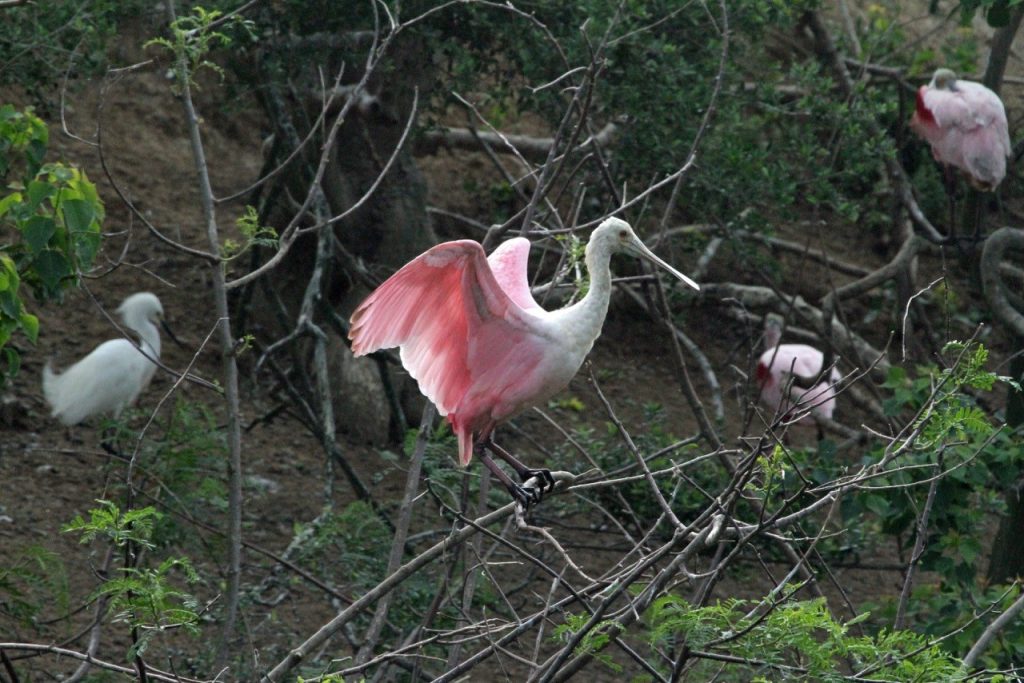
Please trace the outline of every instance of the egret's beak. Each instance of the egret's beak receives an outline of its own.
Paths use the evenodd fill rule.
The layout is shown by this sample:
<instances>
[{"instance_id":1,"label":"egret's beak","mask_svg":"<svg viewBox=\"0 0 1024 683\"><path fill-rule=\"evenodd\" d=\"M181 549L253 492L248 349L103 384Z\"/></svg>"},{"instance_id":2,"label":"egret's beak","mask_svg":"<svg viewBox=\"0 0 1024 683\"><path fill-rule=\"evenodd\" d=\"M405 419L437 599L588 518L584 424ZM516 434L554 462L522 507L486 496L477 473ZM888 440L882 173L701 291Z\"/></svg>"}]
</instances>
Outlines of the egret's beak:
<instances>
[{"instance_id":1,"label":"egret's beak","mask_svg":"<svg viewBox=\"0 0 1024 683\"><path fill-rule=\"evenodd\" d=\"M700 286L692 279L680 272L657 256L652 252L634 235L632 240L626 245L626 250L632 254L664 269L681 281L696 290L700 291Z\"/></svg>"},{"instance_id":2,"label":"egret's beak","mask_svg":"<svg viewBox=\"0 0 1024 683\"><path fill-rule=\"evenodd\" d=\"M162 328L173 341L181 348L185 348L183 343L178 339L166 321L166 320L161 317L160 322Z\"/></svg>"}]
</instances>

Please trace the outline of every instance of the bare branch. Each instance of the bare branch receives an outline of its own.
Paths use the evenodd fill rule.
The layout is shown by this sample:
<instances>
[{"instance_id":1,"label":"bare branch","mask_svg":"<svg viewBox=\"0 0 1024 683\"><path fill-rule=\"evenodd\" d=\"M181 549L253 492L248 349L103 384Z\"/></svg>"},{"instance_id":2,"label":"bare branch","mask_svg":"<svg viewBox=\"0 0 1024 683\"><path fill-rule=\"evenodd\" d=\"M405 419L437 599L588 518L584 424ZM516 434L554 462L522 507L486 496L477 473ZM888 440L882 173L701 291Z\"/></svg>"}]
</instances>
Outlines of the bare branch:
<instances>
[{"instance_id":1,"label":"bare branch","mask_svg":"<svg viewBox=\"0 0 1024 683\"><path fill-rule=\"evenodd\" d=\"M417 156L437 154L442 148L478 151L484 142L494 148L496 152L512 154L536 162L543 162L552 148L556 146L556 139L523 135L480 132L467 128L441 127L424 132L417 140L412 152ZM614 143L620 131L620 125L614 121L606 124L596 135L589 137L574 148L573 153L582 152L591 145L606 147Z\"/></svg>"},{"instance_id":2,"label":"bare branch","mask_svg":"<svg viewBox=\"0 0 1024 683\"><path fill-rule=\"evenodd\" d=\"M1024 608L1024 592L1022 592L1010 607L992 622L985 630L963 659L963 669L970 669L974 667L976 661L984 652L995 637L1005 628L1015 620L1017 616Z\"/></svg>"},{"instance_id":3,"label":"bare branch","mask_svg":"<svg viewBox=\"0 0 1024 683\"><path fill-rule=\"evenodd\" d=\"M1018 228L1004 227L995 231L985 240L980 261L980 270L983 289L988 304L994 315L1020 338L1024 338L1024 312L1015 309L1008 298L1006 287L1001 280L1001 265L1006 261L1006 252L1010 250L1024 251L1024 231Z\"/></svg>"}]
</instances>

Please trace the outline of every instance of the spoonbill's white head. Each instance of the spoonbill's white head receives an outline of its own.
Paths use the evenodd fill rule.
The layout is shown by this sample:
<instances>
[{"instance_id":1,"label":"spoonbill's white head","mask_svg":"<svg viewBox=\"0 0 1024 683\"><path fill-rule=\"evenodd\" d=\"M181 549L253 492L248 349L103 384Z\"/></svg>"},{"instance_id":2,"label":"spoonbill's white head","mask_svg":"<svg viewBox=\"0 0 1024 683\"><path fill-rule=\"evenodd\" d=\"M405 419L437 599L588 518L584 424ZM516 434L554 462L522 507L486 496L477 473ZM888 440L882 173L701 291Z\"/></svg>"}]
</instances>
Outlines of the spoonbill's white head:
<instances>
[{"instance_id":1,"label":"spoonbill's white head","mask_svg":"<svg viewBox=\"0 0 1024 683\"><path fill-rule=\"evenodd\" d=\"M701 289L697 283L661 259L646 247L627 222L615 217L611 217L602 222L593 232L587 247L588 254L593 250L598 249L609 254L620 253L629 254L647 261L665 270L695 290Z\"/></svg>"}]
</instances>

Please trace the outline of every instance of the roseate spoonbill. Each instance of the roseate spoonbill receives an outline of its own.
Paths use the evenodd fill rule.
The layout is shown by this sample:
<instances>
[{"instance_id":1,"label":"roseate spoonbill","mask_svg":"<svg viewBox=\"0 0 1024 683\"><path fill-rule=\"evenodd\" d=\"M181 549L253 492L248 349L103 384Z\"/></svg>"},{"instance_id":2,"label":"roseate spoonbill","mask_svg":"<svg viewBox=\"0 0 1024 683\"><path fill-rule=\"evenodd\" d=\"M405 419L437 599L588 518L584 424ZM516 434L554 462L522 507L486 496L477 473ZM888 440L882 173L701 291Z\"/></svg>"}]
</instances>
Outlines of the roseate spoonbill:
<instances>
[{"instance_id":1,"label":"roseate spoonbill","mask_svg":"<svg viewBox=\"0 0 1024 683\"><path fill-rule=\"evenodd\" d=\"M994 191L1006 174L1006 159L1011 155L1011 145L1004 106L998 95L980 83L957 79L955 73L949 69L941 68L936 70L930 83L918 89L915 111L910 122L911 129L930 143L934 158L941 163L959 168L975 188L982 191Z\"/></svg>"},{"instance_id":2,"label":"roseate spoonbill","mask_svg":"<svg viewBox=\"0 0 1024 683\"><path fill-rule=\"evenodd\" d=\"M766 350L761 354L756 367L756 377L760 390L760 400L776 415L783 413L789 418L791 407L801 410L809 410L809 414L831 419L835 408L835 386L841 376L833 366L827 379L808 386L822 375L823 355L821 351L805 344L780 344L782 329L782 317L770 313L765 319L764 341ZM806 422L806 414L797 422ZM788 388L788 394L784 397L783 392Z\"/></svg>"},{"instance_id":3,"label":"roseate spoonbill","mask_svg":"<svg viewBox=\"0 0 1024 683\"><path fill-rule=\"evenodd\" d=\"M458 439L460 463L466 467L475 453L524 508L537 501L554 484L549 470L531 470L493 442L494 426L543 401L568 386L601 331L611 295L610 257L616 253L629 253L658 265L696 290L700 286L653 254L624 220L609 217L595 229L585 251L590 280L588 292L581 301L556 311L545 311L531 296L526 272L530 242L521 237L504 242L487 258L480 243L466 239L436 245L407 264L376 289L352 314L349 336L356 356L398 345L402 364L442 415L446 415ZM487 454L492 450L512 466L524 484L534 477L539 487L517 485Z\"/></svg>"},{"instance_id":4,"label":"roseate spoonbill","mask_svg":"<svg viewBox=\"0 0 1024 683\"><path fill-rule=\"evenodd\" d=\"M110 412L117 418L124 408L132 404L149 383L157 367L149 358L159 359L161 348L160 335L155 323L163 323L163 308L157 296L148 292L139 292L127 297L117 310L126 328L136 333L141 341L137 344L125 338L112 339L102 343L86 356L60 374L55 374L48 362L43 371L43 393L52 410L52 416L58 418L64 425L71 426L97 415Z\"/></svg>"}]
</instances>

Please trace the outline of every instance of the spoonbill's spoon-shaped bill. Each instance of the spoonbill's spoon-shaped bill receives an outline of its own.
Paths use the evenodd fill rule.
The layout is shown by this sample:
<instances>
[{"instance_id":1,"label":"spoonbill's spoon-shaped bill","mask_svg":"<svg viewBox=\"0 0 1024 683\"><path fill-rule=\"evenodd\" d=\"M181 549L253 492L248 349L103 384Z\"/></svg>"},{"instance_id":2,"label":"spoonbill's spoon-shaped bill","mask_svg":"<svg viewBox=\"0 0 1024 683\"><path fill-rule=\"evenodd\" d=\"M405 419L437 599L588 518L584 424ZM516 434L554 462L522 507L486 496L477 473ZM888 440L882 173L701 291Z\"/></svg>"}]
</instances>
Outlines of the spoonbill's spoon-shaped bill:
<instances>
[{"instance_id":1,"label":"spoonbill's spoon-shaped bill","mask_svg":"<svg viewBox=\"0 0 1024 683\"><path fill-rule=\"evenodd\" d=\"M527 274L530 241L520 237L504 242L487 258L480 243L464 239L437 245L409 262L375 290L352 314L349 336L354 354L360 356L384 348L399 347L403 365L418 382L421 390L448 420L458 438L460 462L467 466L475 451L518 500L527 505L540 497L512 483L485 453L490 449L509 462L523 479L547 471L531 470L494 445L491 438L495 426L528 408L542 403L569 384L599 335L607 311L612 286L609 260L614 253L628 253L652 262L697 290L699 285L652 253L624 220L609 217L595 229L585 251L591 286L579 302L556 311L544 311L531 296Z\"/></svg>"},{"instance_id":2,"label":"spoonbill's spoon-shaped bill","mask_svg":"<svg viewBox=\"0 0 1024 683\"><path fill-rule=\"evenodd\" d=\"M161 348L160 335L155 323L163 323L163 308L158 298L150 292L140 292L127 297L117 309L126 328L137 333L140 343L125 338L112 339L102 343L86 356L59 374L55 373L48 362L43 371L43 393L52 410L52 415L69 427L94 416L111 413L116 419L124 408L133 404L152 379L156 366L149 358L159 359Z\"/></svg>"}]
</instances>

